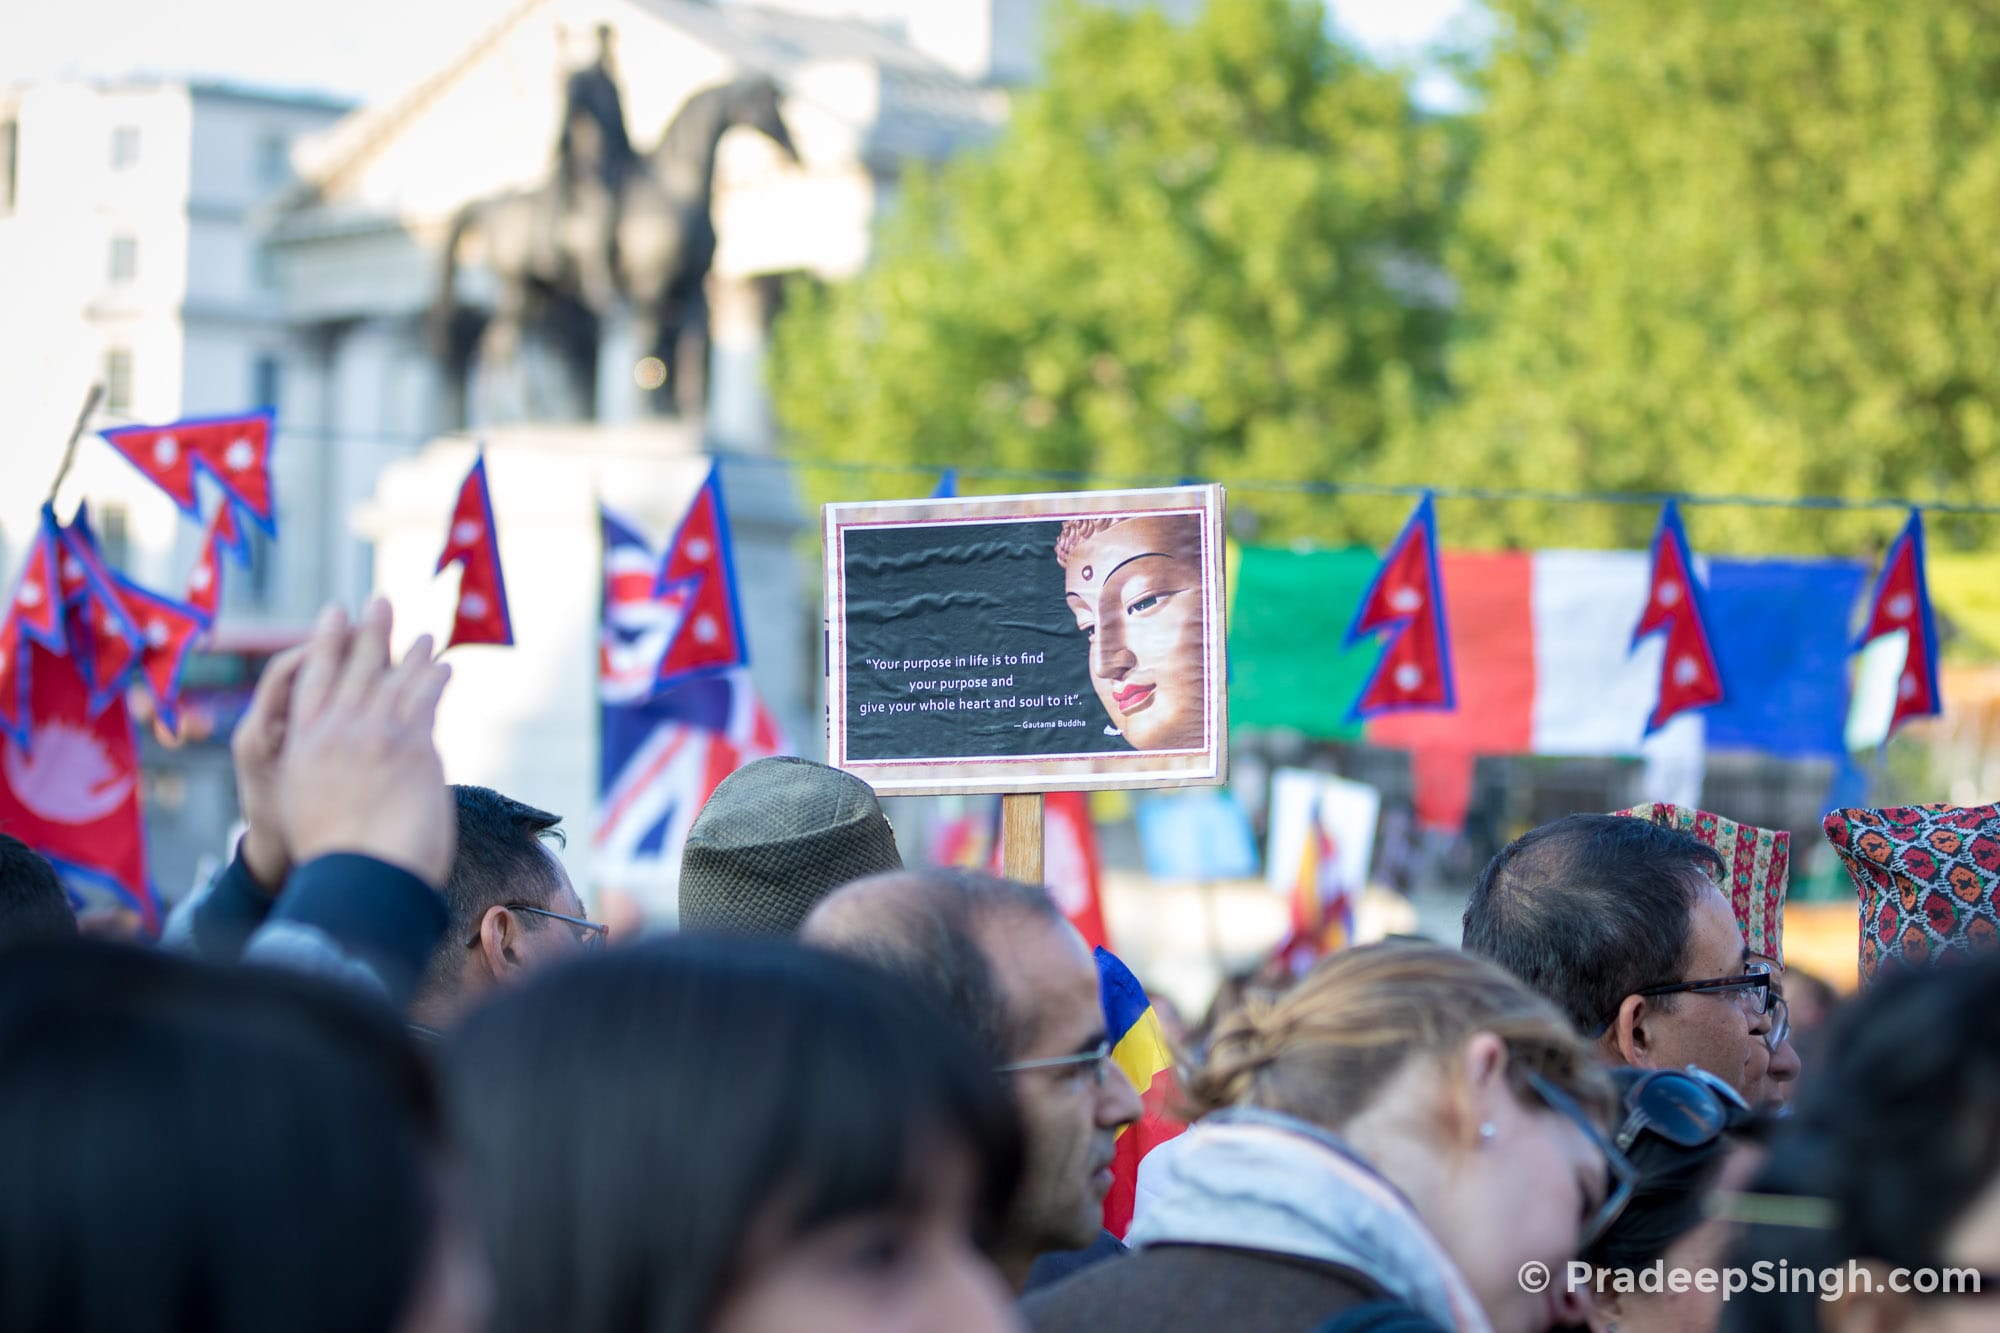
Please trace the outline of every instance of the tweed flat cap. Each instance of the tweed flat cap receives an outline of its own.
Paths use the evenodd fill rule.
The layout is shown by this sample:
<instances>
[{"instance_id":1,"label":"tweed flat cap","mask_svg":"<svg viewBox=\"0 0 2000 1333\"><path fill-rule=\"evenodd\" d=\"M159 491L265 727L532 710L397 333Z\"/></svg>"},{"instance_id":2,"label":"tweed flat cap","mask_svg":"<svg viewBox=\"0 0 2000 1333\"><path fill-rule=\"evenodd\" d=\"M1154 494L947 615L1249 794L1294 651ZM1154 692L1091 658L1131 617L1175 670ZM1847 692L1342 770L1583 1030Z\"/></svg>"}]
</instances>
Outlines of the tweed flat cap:
<instances>
[{"instance_id":1,"label":"tweed flat cap","mask_svg":"<svg viewBox=\"0 0 2000 1333\"><path fill-rule=\"evenodd\" d=\"M792 935L821 897L853 879L903 868L894 835L872 789L858 778L825 765L791 756L754 760L722 781L694 820L685 843L679 880L680 928L769 935Z\"/></svg>"}]
</instances>

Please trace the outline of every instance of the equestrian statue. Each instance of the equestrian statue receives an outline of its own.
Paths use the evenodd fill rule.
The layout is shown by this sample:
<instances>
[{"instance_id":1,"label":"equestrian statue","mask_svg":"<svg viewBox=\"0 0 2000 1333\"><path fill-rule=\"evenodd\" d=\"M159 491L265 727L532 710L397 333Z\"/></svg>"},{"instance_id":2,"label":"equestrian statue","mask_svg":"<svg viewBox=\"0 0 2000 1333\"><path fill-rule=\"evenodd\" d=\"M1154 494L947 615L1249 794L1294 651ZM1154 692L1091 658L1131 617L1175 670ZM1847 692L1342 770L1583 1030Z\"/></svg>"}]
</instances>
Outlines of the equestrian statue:
<instances>
[{"instance_id":1,"label":"equestrian statue","mask_svg":"<svg viewBox=\"0 0 2000 1333\"><path fill-rule=\"evenodd\" d=\"M744 125L767 135L795 163L798 159L773 81L757 75L697 91L685 102L650 153L640 154L628 138L619 86L611 66L610 31L600 26L595 62L568 75L554 171L542 186L469 203L456 214L447 237L430 323L453 425L467 424L469 388L475 364L485 374L520 370L522 348L530 332L555 348L578 403L594 403L597 351L606 322L623 308L629 321L635 358L657 357L665 369L664 381L645 395L648 409L658 414L700 414L705 386L707 307L704 284L716 251L712 194L718 145L728 129ZM460 251L473 239L497 289L492 309L482 313L461 305L455 290ZM532 391L524 395L530 416L543 406Z\"/></svg>"}]
</instances>

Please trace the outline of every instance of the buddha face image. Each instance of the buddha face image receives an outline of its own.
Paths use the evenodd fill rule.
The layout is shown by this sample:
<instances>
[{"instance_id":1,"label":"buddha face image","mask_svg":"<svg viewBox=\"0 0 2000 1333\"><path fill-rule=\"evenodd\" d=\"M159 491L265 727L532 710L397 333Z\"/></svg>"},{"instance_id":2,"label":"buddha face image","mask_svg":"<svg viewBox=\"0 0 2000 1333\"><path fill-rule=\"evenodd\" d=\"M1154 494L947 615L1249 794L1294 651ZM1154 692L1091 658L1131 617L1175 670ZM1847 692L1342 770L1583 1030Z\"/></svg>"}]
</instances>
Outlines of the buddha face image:
<instances>
[{"instance_id":1,"label":"buddha face image","mask_svg":"<svg viewBox=\"0 0 2000 1333\"><path fill-rule=\"evenodd\" d=\"M1195 514L1071 520L1063 525L1055 552L1065 572L1066 602L1090 645L1090 672L1094 689L1116 728L1135 749L1199 749L1205 742L1205 622L1201 518Z\"/></svg>"}]
</instances>

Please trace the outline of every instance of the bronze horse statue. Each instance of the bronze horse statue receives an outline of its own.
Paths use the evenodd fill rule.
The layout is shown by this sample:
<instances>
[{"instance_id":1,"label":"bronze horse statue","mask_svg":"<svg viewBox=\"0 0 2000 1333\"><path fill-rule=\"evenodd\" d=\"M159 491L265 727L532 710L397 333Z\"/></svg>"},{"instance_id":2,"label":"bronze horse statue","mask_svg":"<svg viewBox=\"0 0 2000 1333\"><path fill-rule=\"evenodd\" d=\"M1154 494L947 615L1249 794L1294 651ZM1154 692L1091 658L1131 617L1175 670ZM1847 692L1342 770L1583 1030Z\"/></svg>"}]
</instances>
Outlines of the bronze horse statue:
<instances>
[{"instance_id":1,"label":"bronze horse statue","mask_svg":"<svg viewBox=\"0 0 2000 1333\"><path fill-rule=\"evenodd\" d=\"M594 395L596 348L602 321L623 303L629 308L636 356L659 358L666 368L665 382L650 397L652 405L694 414L701 409L702 376L689 374L683 345L706 330L705 280L717 249L712 200L716 157L723 133L740 124L764 133L794 162L800 159L780 110L778 88L769 78L752 77L698 91L682 106L651 153L636 156L625 144L613 93L608 116L601 99L579 99L573 77L557 173L543 186L475 202L458 211L446 242L430 326L458 426L467 422L467 391L474 359L487 368L516 366L528 330L554 334L571 378L587 404ZM498 290L495 305L482 324L459 305L455 291L459 252L469 235L477 237Z\"/></svg>"}]
</instances>

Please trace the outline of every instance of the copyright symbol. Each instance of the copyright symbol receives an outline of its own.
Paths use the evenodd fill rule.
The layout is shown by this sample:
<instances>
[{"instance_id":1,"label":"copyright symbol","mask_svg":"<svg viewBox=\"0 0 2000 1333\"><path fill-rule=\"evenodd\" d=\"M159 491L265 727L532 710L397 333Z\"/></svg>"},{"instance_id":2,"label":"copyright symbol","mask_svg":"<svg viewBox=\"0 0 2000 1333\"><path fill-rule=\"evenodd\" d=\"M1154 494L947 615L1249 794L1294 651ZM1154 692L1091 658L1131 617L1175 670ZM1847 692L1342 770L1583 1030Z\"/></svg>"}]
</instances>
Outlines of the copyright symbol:
<instances>
[{"instance_id":1,"label":"copyright symbol","mask_svg":"<svg viewBox=\"0 0 2000 1333\"><path fill-rule=\"evenodd\" d=\"M1550 1279L1550 1271L1547 1265L1538 1261L1530 1261L1519 1269L1518 1278L1521 1288L1527 1293L1540 1293L1547 1289Z\"/></svg>"}]
</instances>

